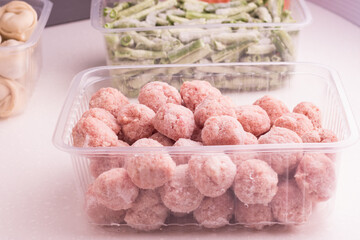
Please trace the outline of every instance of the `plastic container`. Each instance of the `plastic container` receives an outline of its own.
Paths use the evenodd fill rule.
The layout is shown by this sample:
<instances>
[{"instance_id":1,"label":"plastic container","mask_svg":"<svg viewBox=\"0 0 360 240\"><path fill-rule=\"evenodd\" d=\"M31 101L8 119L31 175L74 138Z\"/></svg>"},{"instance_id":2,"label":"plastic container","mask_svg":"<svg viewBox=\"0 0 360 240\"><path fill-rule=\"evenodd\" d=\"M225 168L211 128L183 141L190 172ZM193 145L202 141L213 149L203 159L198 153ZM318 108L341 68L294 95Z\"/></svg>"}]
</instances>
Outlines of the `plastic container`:
<instances>
[{"instance_id":1,"label":"plastic container","mask_svg":"<svg viewBox=\"0 0 360 240\"><path fill-rule=\"evenodd\" d=\"M193 156L218 157L224 154L267 154L271 156L288 155L296 153L305 153L310 154L317 153L326 155L335 164L336 180L340 158L340 153L358 139L358 130L356 125L338 75L333 70L321 65L308 63L235 63L231 64L201 65L166 65L122 67L111 66L88 69L78 74L74 79L57 123L53 139L55 146L61 150L70 153L80 194L84 195L94 180L94 162L104 165L109 165L112 160L150 154L170 154L173 158ZM187 71L199 68L213 68L220 67L229 69L226 81L230 84L235 84L238 90L222 91L224 95L228 96L237 104L250 104L266 94L271 95L284 101L291 111L295 105L303 101L310 101L317 105L322 111L323 127L332 130L337 136L340 141L331 143L272 144L262 145L240 145L188 147L160 147L84 148L74 147L71 133L74 126L88 108L89 100L98 89L111 86L116 80L111 72L122 70L160 70L171 73L178 67ZM329 200L312 204L312 210L308 210L308 205L311 201L309 197L301 194L297 198L298 202L297 209L307 215L307 211L311 211L310 217L296 220L291 219L292 210L286 208L290 203L291 184L288 180L293 178L294 170L286 169L285 173L278 177L279 183L285 183L283 193L284 199L281 205L285 206L285 213L290 217L281 220L273 219L263 222L251 222L249 217L242 221L236 221L233 215L230 215L230 222L224 225L237 226L244 226L261 228L262 224L282 224L289 225L320 221L332 210L335 196L335 191ZM262 91L250 93L241 93L241 83L237 79L260 81L265 85L269 84L268 72L258 73L259 68L263 69L272 68L278 68L291 69L287 72L283 72L277 76L279 80L284 81L284 87L277 90L266 89ZM166 230L166 226L200 226L192 216L191 212L184 217L176 217L176 213L168 216L162 228ZM150 80L164 81L176 87L189 77L179 74L175 74L159 79L154 76ZM111 217L98 219L93 214L89 221L101 225L110 226L128 226L123 222L111 221ZM237 200L230 187L232 201ZM240 70L245 68L249 70L243 74ZM214 84L213 79L209 77L209 82ZM125 74L121 78L132 77ZM130 102L137 102L134 97ZM263 75L260 80L259 75Z\"/></svg>"},{"instance_id":2,"label":"plastic container","mask_svg":"<svg viewBox=\"0 0 360 240\"><path fill-rule=\"evenodd\" d=\"M144 27L135 27L140 23L127 20L118 28L105 28L106 19L103 13L104 7L112 7L114 2L124 2L126 1L102 0L92 0L91 13L91 22L93 27L103 34L107 51L107 65L139 65L162 64L182 64L236 62L276 62L295 61L300 31L304 27L311 22L310 13L303 0L289 0L289 6L294 22L266 23L262 22L232 23L203 23L199 20L191 20L191 23L183 23L178 25L158 26L144 25ZM254 50L254 46L260 44L268 50ZM270 82L270 86L278 87L276 82ZM134 72L134 76L138 73Z\"/></svg>"},{"instance_id":3,"label":"plastic container","mask_svg":"<svg viewBox=\"0 0 360 240\"><path fill-rule=\"evenodd\" d=\"M14 46L0 46L0 88L5 91L5 98L0 100L0 117L6 117L18 114L25 110L27 103L33 92L36 82L39 77L42 64L41 37L42 32L44 29L50 14L53 4L47 0L26 0L26 2L33 7L37 14L38 22L36 26L28 40L22 44ZM6 0L0 0L0 7L12 1Z\"/></svg>"}]
</instances>

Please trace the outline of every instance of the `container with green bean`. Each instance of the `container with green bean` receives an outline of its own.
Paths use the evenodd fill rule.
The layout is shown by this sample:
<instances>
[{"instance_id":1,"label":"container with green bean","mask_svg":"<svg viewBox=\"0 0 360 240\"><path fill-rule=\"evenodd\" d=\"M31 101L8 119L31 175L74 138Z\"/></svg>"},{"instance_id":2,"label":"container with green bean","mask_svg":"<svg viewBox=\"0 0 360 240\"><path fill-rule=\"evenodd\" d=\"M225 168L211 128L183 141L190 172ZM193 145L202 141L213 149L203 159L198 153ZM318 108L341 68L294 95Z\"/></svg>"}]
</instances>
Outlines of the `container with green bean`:
<instances>
[{"instance_id":1,"label":"container with green bean","mask_svg":"<svg viewBox=\"0 0 360 240\"><path fill-rule=\"evenodd\" d=\"M303 0L291 0L287 10L284 6L284 0L232 0L226 3L209 3L198 0L142 0L138 1L108 0L92 0L91 20L93 26L104 35L107 52L107 65L142 65L165 64L198 64L244 62L283 62L296 60L297 41L300 30L310 22L310 15ZM230 89L234 87L227 81L223 81L225 70L217 67L206 69L206 77L200 67L196 73L189 73L179 68L178 73L184 75L188 74L197 76L199 79L211 77L219 88ZM149 73L138 71L128 72L127 70L126 75L132 74L134 81L128 82L117 82L113 85L126 88L129 95L135 94L145 84L150 80L146 77ZM281 86L276 76L267 86L255 85L242 79L243 91L267 89ZM260 69L269 72L269 78L287 69ZM169 74L159 71L158 76Z\"/></svg>"}]
</instances>

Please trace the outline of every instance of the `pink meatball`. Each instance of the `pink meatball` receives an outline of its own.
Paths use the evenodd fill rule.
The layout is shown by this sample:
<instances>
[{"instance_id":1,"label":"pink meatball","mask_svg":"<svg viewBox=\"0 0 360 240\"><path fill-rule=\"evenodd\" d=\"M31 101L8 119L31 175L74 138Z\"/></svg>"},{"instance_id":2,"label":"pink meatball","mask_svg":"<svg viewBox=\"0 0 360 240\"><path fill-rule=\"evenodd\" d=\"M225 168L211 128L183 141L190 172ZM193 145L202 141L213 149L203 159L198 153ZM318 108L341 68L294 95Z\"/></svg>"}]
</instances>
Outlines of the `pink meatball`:
<instances>
[{"instance_id":1,"label":"pink meatball","mask_svg":"<svg viewBox=\"0 0 360 240\"><path fill-rule=\"evenodd\" d=\"M108 111L117 118L118 112L124 105L129 104L129 100L119 91L117 89L108 87L109 88L102 88L95 93L91 98L89 103L89 107L92 108L102 108Z\"/></svg>"},{"instance_id":2,"label":"pink meatball","mask_svg":"<svg viewBox=\"0 0 360 240\"><path fill-rule=\"evenodd\" d=\"M264 227L268 225L272 225L274 221L270 205L256 204L245 204L241 202L238 198L235 202L235 216L236 222L237 222L244 225L245 227L249 228L253 228L259 230L263 229Z\"/></svg>"},{"instance_id":3,"label":"pink meatball","mask_svg":"<svg viewBox=\"0 0 360 240\"><path fill-rule=\"evenodd\" d=\"M237 167L238 169L238 165L242 162L251 159L257 159L258 157L258 155L256 151L238 151L240 152L227 153L233 162ZM256 137L252 134L248 132L245 132L245 137L244 144L247 145L258 144L258 141Z\"/></svg>"},{"instance_id":4,"label":"pink meatball","mask_svg":"<svg viewBox=\"0 0 360 240\"><path fill-rule=\"evenodd\" d=\"M303 154L302 151L288 151L290 152L282 151L278 151L274 152L259 152L259 159L263 160L269 164L273 168L275 172L281 175L288 173L295 169L301 159ZM258 139L259 144L275 144L296 143L302 143L301 138L294 132L286 128L277 127L273 127L269 132L262 136Z\"/></svg>"},{"instance_id":5,"label":"pink meatball","mask_svg":"<svg viewBox=\"0 0 360 240\"><path fill-rule=\"evenodd\" d=\"M173 145L175 142L171 139L165 136L158 132L154 133L151 137L150 135L150 139L156 140L157 141L164 146L173 146Z\"/></svg>"},{"instance_id":6,"label":"pink meatball","mask_svg":"<svg viewBox=\"0 0 360 240\"><path fill-rule=\"evenodd\" d=\"M338 139L335 133L332 131L328 129L320 129L319 131L319 135L322 143L324 143L337 142L338 140Z\"/></svg>"},{"instance_id":7,"label":"pink meatball","mask_svg":"<svg viewBox=\"0 0 360 240\"><path fill-rule=\"evenodd\" d=\"M175 154L172 154L172 158L177 165L186 164L187 164L190 158L193 153L179 153ZM200 142L197 142L189 139L181 138L178 140L177 140L173 146L179 147L186 146L198 147L204 145Z\"/></svg>"},{"instance_id":8,"label":"pink meatball","mask_svg":"<svg viewBox=\"0 0 360 240\"><path fill-rule=\"evenodd\" d=\"M245 132L245 136L244 143L246 145L258 144L258 140L255 135L251 134L253 133Z\"/></svg>"},{"instance_id":9,"label":"pink meatball","mask_svg":"<svg viewBox=\"0 0 360 240\"><path fill-rule=\"evenodd\" d=\"M117 121L120 125L124 140L130 143L132 143L139 139L144 138L150 137L153 133L154 129L152 122L153 118L154 118L155 114L151 109L144 105L140 104L126 104L118 113Z\"/></svg>"},{"instance_id":10,"label":"pink meatball","mask_svg":"<svg viewBox=\"0 0 360 240\"><path fill-rule=\"evenodd\" d=\"M72 130L73 143L75 147L109 147L118 145L118 140L117 136L105 123L100 120L96 118L90 117L81 118L77 123Z\"/></svg>"},{"instance_id":11,"label":"pink meatball","mask_svg":"<svg viewBox=\"0 0 360 240\"><path fill-rule=\"evenodd\" d=\"M306 153L303 158L300 162L295 175L295 179L300 189L304 189L306 194L314 201L325 201L329 199L333 194L335 190L336 186L336 179L335 168L334 164L325 154L317 153Z\"/></svg>"},{"instance_id":12,"label":"pink meatball","mask_svg":"<svg viewBox=\"0 0 360 240\"><path fill-rule=\"evenodd\" d=\"M157 112L153 120L153 125L157 131L171 139L176 141L180 138L190 138L192 134L195 127L194 117L192 112L188 109L180 105L169 103L162 106Z\"/></svg>"},{"instance_id":13,"label":"pink meatball","mask_svg":"<svg viewBox=\"0 0 360 240\"><path fill-rule=\"evenodd\" d=\"M110 113L104 109L100 108L91 108L82 115L82 118L91 117L98 119L103 122L117 134L118 134L121 129L121 128L117 123L116 118Z\"/></svg>"},{"instance_id":14,"label":"pink meatball","mask_svg":"<svg viewBox=\"0 0 360 240\"><path fill-rule=\"evenodd\" d=\"M112 155L109 155L105 157L97 157L91 158L89 167L91 175L96 178L102 173L114 168L120 168L124 166L124 161L126 157L126 155L116 154ZM116 147L129 147L129 144L120 140L119 139L118 144Z\"/></svg>"},{"instance_id":15,"label":"pink meatball","mask_svg":"<svg viewBox=\"0 0 360 240\"><path fill-rule=\"evenodd\" d=\"M218 97L210 95L210 96L206 97L196 108L194 112L194 116L197 126L202 127L203 127L207 119L214 116L220 116L225 115L233 117L236 119L236 113L235 115L234 105L231 100L230 98L222 96Z\"/></svg>"},{"instance_id":16,"label":"pink meatball","mask_svg":"<svg viewBox=\"0 0 360 240\"><path fill-rule=\"evenodd\" d=\"M130 156L126 159L125 166L131 179L134 184L140 188L147 189L154 189L163 185L170 180L174 172L176 165L172 159L169 154L164 153L160 152L146 152L142 153L136 154ZM156 141L152 139L140 139L133 144L132 147L161 147L162 145Z\"/></svg>"},{"instance_id":17,"label":"pink meatball","mask_svg":"<svg viewBox=\"0 0 360 240\"><path fill-rule=\"evenodd\" d=\"M303 190L299 189L294 179L278 183L278 190L271 203L272 212L275 219L281 223L290 224L297 224L306 222L311 214L312 210L312 203L310 198L303 194Z\"/></svg>"},{"instance_id":18,"label":"pink meatball","mask_svg":"<svg viewBox=\"0 0 360 240\"><path fill-rule=\"evenodd\" d=\"M259 106L257 105L241 105L243 106L238 106L235 108L235 112L237 117L237 119L241 124L246 132L249 132L257 136L267 132L270 128L270 119L266 111Z\"/></svg>"},{"instance_id":19,"label":"pink meatball","mask_svg":"<svg viewBox=\"0 0 360 240\"><path fill-rule=\"evenodd\" d=\"M302 135L304 136L300 137L302 138L303 142L310 143L317 143L321 142L324 143L333 142L337 142L338 140L338 139L335 133L328 129L324 129L320 128L321 129L313 130L309 131Z\"/></svg>"},{"instance_id":20,"label":"pink meatball","mask_svg":"<svg viewBox=\"0 0 360 240\"><path fill-rule=\"evenodd\" d=\"M193 133L191 137L191 140L198 142L202 142L201 135L202 129L195 125L195 127Z\"/></svg>"},{"instance_id":21,"label":"pink meatball","mask_svg":"<svg viewBox=\"0 0 360 240\"><path fill-rule=\"evenodd\" d=\"M266 205L270 202L276 193L277 189L278 177L275 171L265 162L261 160L255 159L250 159L240 163L238 166L237 171L234 182L234 192L237 197L241 201L246 204L262 204Z\"/></svg>"},{"instance_id":22,"label":"pink meatball","mask_svg":"<svg viewBox=\"0 0 360 240\"><path fill-rule=\"evenodd\" d=\"M259 106L266 111L270 119L270 124L273 125L273 124L277 118L281 117L283 114L288 113L290 112L286 105L281 101L271 96L267 95L265 95L265 96L255 101L254 104Z\"/></svg>"},{"instance_id":23,"label":"pink meatball","mask_svg":"<svg viewBox=\"0 0 360 240\"><path fill-rule=\"evenodd\" d=\"M165 206L169 208L172 211L180 213L188 213L198 208L204 196L199 192L192 182L188 172L188 166L186 163L175 168L174 174L170 180L160 189L161 198Z\"/></svg>"},{"instance_id":24,"label":"pink meatball","mask_svg":"<svg viewBox=\"0 0 360 240\"><path fill-rule=\"evenodd\" d=\"M301 136L301 138L304 143L319 143L321 140L320 136L317 130L313 130L309 131L305 133Z\"/></svg>"},{"instance_id":25,"label":"pink meatball","mask_svg":"<svg viewBox=\"0 0 360 240\"><path fill-rule=\"evenodd\" d=\"M235 118L228 116L215 116L211 117L206 121L203 129L201 135L204 145L238 145L243 144L246 136L244 131L240 123Z\"/></svg>"},{"instance_id":26,"label":"pink meatball","mask_svg":"<svg viewBox=\"0 0 360 240\"><path fill-rule=\"evenodd\" d=\"M315 128L321 128L321 114L320 110L317 106L310 102L302 102L295 106L295 107L293 110L293 112L303 114L310 119L312 123Z\"/></svg>"},{"instance_id":27,"label":"pink meatball","mask_svg":"<svg viewBox=\"0 0 360 240\"><path fill-rule=\"evenodd\" d=\"M169 214L169 210L163 205L159 196L154 190L141 190L138 197L134 203L131 209L127 210L125 218L125 222L131 227L138 230L149 231L159 229L164 223L166 219Z\"/></svg>"},{"instance_id":28,"label":"pink meatball","mask_svg":"<svg viewBox=\"0 0 360 240\"><path fill-rule=\"evenodd\" d=\"M297 133L300 137L307 132L312 130L314 127L312 123L305 115L296 113L287 113L282 115L282 116L275 120L274 125L275 126L289 129Z\"/></svg>"},{"instance_id":29,"label":"pink meatball","mask_svg":"<svg viewBox=\"0 0 360 240\"><path fill-rule=\"evenodd\" d=\"M199 224L207 228L217 228L222 227L229 224L229 222L233 215L234 211L234 196L230 191L226 191L225 193L217 197L213 198L206 197L202 202L199 207L193 213L196 220Z\"/></svg>"},{"instance_id":30,"label":"pink meatball","mask_svg":"<svg viewBox=\"0 0 360 240\"><path fill-rule=\"evenodd\" d=\"M190 109L192 111L194 111L199 104L208 96L221 96L221 92L217 89L214 87L212 87L210 83L206 81L196 80L192 80L194 81L188 81L183 83L180 90L180 93L186 107Z\"/></svg>"},{"instance_id":31,"label":"pink meatball","mask_svg":"<svg viewBox=\"0 0 360 240\"><path fill-rule=\"evenodd\" d=\"M216 153L218 154L202 155L198 154L192 155L188 163L189 171L190 176L196 188L204 195L210 197L216 197L224 194L227 189L231 186L235 176L236 172L236 166L226 154Z\"/></svg>"},{"instance_id":32,"label":"pink meatball","mask_svg":"<svg viewBox=\"0 0 360 240\"><path fill-rule=\"evenodd\" d=\"M131 207L134 201L138 195L139 190L132 182L128 174L125 169L121 168L115 168L103 173L94 181L93 186L93 191L99 203L110 209L115 210L127 209Z\"/></svg>"},{"instance_id":33,"label":"pink meatball","mask_svg":"<svg viewBox=\"0 0 360 240\"><path fill-rule=\"evenodd\" d=\"M180 94L177 89L167 83L155 81L156 82L152 82L148 83L142 87L138 96L138 99L139 103L143 104L150 108L151 109L156 113L161 107L167 103L172 103L180 105L181 103L181 98Z\"/></svg>"},{"instance_id":34,"label":"pink meatball","mask_svg":"<svg viewBox=\"0 0 360 240\"><path fill-rule=\"evenodd\" d=\"M119 224L124 222L125 212L125 210L117 210L117 211L106 208L106 207L98 202L94 193L91 185L88 190L85 197L85 211L91 222L96 224L105 225L115 224Z\"/></svg>"}]
</instances>

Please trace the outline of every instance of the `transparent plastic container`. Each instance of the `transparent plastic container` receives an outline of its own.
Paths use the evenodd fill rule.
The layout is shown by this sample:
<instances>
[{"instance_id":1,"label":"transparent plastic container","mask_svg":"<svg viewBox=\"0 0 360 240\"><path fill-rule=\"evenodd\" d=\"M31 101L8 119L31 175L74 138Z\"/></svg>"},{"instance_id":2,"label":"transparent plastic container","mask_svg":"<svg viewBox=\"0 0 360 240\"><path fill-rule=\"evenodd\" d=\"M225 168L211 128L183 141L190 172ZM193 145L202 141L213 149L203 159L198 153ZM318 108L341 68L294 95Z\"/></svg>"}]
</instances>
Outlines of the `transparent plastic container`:
<instances>
[{"instance_id":1,"label":"transparent plastic container","mask_svg":"<svg viewBox=\"0 0 360 240\"><path fill-rule=\"evenodd\" d=\"M204 216L208 216L205 209L202 213L189 213L180 215L169 211L161 213L167 218L163 224L129 225L137 230L164 229L171 229L170 226L177 226L186 228L192 226L218 227L225 225L231 228L240 226L253 227L260 229L265 225L272 225L276 224L289 225L308 224L323 220L330 213L334 206L335 192L334 188L338 178L338 169L342 151L358 140L358 130L339 78L336 72L322 65L307 63L233 63L231 64L199 65L166 65L122 67L107 66L88 69L78 74L73 81L57 123L53 138L54 145L61 150L69 153L71 157L79 192L84 196L95 179L102 171L111 169L114 162L135 157L168 154L173 158L188 158L192 156L219 159L224 156L244 156L256 154L260 158L264 156L276 158L280 156L292 156L300 153L301 158L305 155L317 154L328 159L334 165L335 173L325 190L332 196L328 199L315 203L309 195L303 194L304 188L298 187L297 195L293 192L294 182L294 172L297 167L285 168L285 172L278 176L278 186L282 185L282 200L274 204L272 200L262 212L269 212L271 219L263 220L256 219L256 209L242 217L232 211L226 215L223 225L207 225L203 222L197 222L193 215ZM269 144L184 147L141 147L81 148L73 146L72 129L85 111L89 109L89 100L96 91L103 87L111 87L118 80L111 72L122 70L155 70L159 69L169 74L163 78L151 77L151 81L164 81L177 88L185 81L192 77L177 73L172 74L178 67L189 72L197 68L215 68L217 67L228 68L227 83L237 85L237 90L221 90L222 94L231 98L236 105L250 104L266 94L271 95L281 100L292 110L294 106L301 102L306 101L314 103L321 109L322 117L322 127L333 131L337 136L339 141L330 143ZM116 212L107 210L95 204L88 199L85 203L90 222L103 226L111 226L126 230L128 226L123 220L125 211ZM275 90L269 88L256 92L241 92L241 80L260 82L264 85L268 85L270 72L258 72L258 68L263 69L281 68L290 70L277 75L278 79L284 82L283 88ZM225 201L235 202L235 209L239 209L239 200L233 193L231 186L228 190L229 197ZM155 210L163 205L156 192L152 192L157 198ZM282 218L274 216L273 211L282 212ZM311 166L304 165L305 173L311 172ZM214 81L209 74L208 81L214 85ZM125 73L120 78L133 78ZM299 215L304 216L298 219L291 217ZM239 212L245 212L249 205L245 205L245 209ZM294 206L294 196L298 196L296 202ZM136 96L129 101L136 102ZM285 160L283 164L287 164L289 160ZM324 177L329 172L324 171ZM247 68L247 72L241 71ZM139 191L144 194L144 190Z\"/></svg>"},{"instance_id":2,"label":"transparent plastic container","mask_svg":"<svg viewBox=\"0 0 360 240\"><path fill-rule=\"evenodd\" d=\"M112 7L115 2L121 3L126 1L102 0L92 0L91 13L91 23L94 28L103 34L107 51L107 65L139 65L162 64L199 64L230 62L278 62L295 61L299 42L298 41L300 32L311 20L310 13L303 0L289 0L289 9L295 22L277 22L217 23L210 22L203 23L198 19L192 20L188 23L166 26L152 26L146 23L140 28L137 21L127 20L116 28L105 28L106 19L103 14L104 7ZM271 86L277 87L276 82L270 82Z\"/></svg>"},{"instance_id":3,"label":"transparent plastic container","mask_svg":"<svg viewBox=\"0 0 360 240\"><path fill-rule=\"evenodd\" d=\"M28 40L22 44L13 46L0 46L0 87L5 96L2 96L0 107L0 118L16 115L24 111L28 101L32 94L36 83L39 77L42 65L41 34L45 27L52 8L52 2L45 0L25 0L28 4L32 6L37 13L38 21L36 26ZM0 7L12 1L6 0L0 0Z\"/></svg>"}]
</instances>

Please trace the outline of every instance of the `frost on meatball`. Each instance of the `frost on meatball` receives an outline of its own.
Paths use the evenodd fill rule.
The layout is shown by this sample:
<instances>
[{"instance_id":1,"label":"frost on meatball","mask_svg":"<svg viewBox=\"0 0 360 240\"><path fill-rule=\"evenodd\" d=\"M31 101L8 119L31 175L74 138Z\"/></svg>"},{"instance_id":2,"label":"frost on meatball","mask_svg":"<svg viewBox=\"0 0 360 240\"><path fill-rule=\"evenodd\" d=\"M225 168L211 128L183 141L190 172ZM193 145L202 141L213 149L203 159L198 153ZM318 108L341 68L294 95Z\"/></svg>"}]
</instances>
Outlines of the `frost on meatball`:
<instances>
[{"instance_id":1,"label":"frost on meatball","mask_svg":"<svg viewBox=\"0 0 360 240\"><path fill-rule=\"evenodd\" d=\"M306 194L314 201L325 201L329 199L333 194L335 190L336 186L336 179L335 168L334 164L325 154L317 153L306 153L303 158L300 162L296 170L295 179L300 189L304 189Z\"/></svg>"},{"instance_id":2,"label":"frost on meatball","mask_svg":"<svg viewBox=\"0 0 360 240\"><path fill-rule=\"evenodd\" d=\"M175 142L171 139L165 136L158 132L157 132L150 136L150 139L152 139L157 141L164 146L173 146L173 145Z\"/></svg>"},{"instance_id":3,"label":"frost on meatball","mask_svg":"<svg viewBox=\"0 0 360 240\"><path fill-rule=\"evenodd\" d=\"M118 112L124 105L125 105L129 103L129 101L121 92L114 88L102 88L97 91L91 98L89 103L89 107L92 108L102 108L108 111L117 118Z\"/></svg>"},{"instance_id":4,"label":"frost on meatball","mask_svg":"<svg viewBox=\"0 0 360 240\"><path fill-rule=\"evenodd\" d=\"M112 155L108 154L108 155L100 157L93 157L90 159L90 163L89 167L91 175L95 178L96 178L102 173L114 168L121 168L124 166L124 162L126 157L126 155L118 154L114 154ZM129 147L129 144L120 140L118 140L118 145L115 147Z\"/></svg>"},{"instance_id":5,"label":"frost on meatball","mask_svg":"<svg viewBox=\"0 0 360 240\"><path fill-rule=\"evenodd\" d=\"M151 136L154 130L153 126L152 121L155 115L154 111L142 104L138 104L134 103L135 104L128 104L121 108L118 113L117 120L121 127L122 135L125 141L131 143L135 142L137 140L142 138L146 138Z\"/></svg>"},{"instance_id":6,"label":"frost on meatball","mask_svg":"<svg viewBox=\"0 0 360 240\"><path fill-rule=\"evenodd\" d=\"M172 158L176 164L176 165L187 164L190 158L193 153L185 153L187 152L183 153L172 154ZM180 147L187 146L191 147L191 146L195 147L202 146L204 145L200 142L197 142L189 139L181 138L177 140L173 146Z\"/></svg>"},{"instance_id":7,"label":"frost on meatball","mask_svg":"<svg viewBox=\"0 0 360 240\"><path fill-rule=\"evenodd\" d=\"M226 116L214 116L206 120L204 127L201 134L202 141L204 145L238 145L243 144L246 136L242 126L234 117Z\"/></svg>"},{"instance_id":8,"label":"frost on meatball","mask_svg":"<svg viewBox=\"0 0 360 240\"><path fill-rule=\"evenodd\" d=\"M321 142L321 139L318 131L316 130L312 130L310 131L309 131L305 133L301 136L302 141L305 143L317 143Z\"/></svg>"},{"instance_id":9,"label":"frost on meatball","mask_svg":"<svg viewBox=\"0 0 360 240\"><path fill-rule=\"evenodd\" d=\"M73 144L76 147L110 147L118 145L118 138L114 131L109 128L105 123L100 120L96 118L90 117L81 118L77 123L72 130Z\"/></svg>"},{"instance_id":10,"label":"frost on meatball","mask_svg":"<svg viewBox=\"0 0 360 240\"><path fill-rule=\"evenodd\" d=\"M338 139L335 133L332 131L331 130L322 128L323 129L319 129L320 142L324 143L337 142L338 140Z\"/></svg>"},{"instance_id":11,"label":"frost on meatball","mask_svg":"<svg viewBox=\"0 0 360 240\"><path fill-rule=\"evenodd\" d=\"M306 222L311 214L312 210L312 204L311 199L307 196L303 194L303 190L299 189L295 181L296 180L287 180L279 183L277 192L270 204L272 209L273 217L281 223L288 224L298 224Z\"/></svg>"},{"instance_id":12,"label":"frost on meatball","mask_svg":"<svg viewBox=\"0 0 360 240\"><path fill-rule=\"evenodd\" d=\"M305 115L297 113L288 113L284 114L275 120L274 125L275 126L289 129L297 133L299 137L302 137L306 132L310 131L315 128L314 127L312 123Z\"/></svg>"},{"instance_id":13,"label":"frost on meatball","mask_svg":"<svg viewBox=\"0 0 360 240\"><path fill-rule=\"evenodd\" d=\"M155 81L156 82L151 82L146 84L146 85L141 88L138 98L139 103L143 104L150 108L151 109L156 113L161 107L167 103L172 103L180 105L181 103L181 98L180 94L177 89L169 85L168 83Z\"/></svg>"},{"instance_id":14,"label":"frost on meatball","mask_svg":"<svg viewBox=\"0 0 360 240\"><path fill-rule=\"evenodd\" d=\"M166 219L169 214L169 210L163 205L159 196L154 190L140 190L139 195L132 207L126 212L125 221L129 226L135 229L145 231L149 231L159 229L164 223Z\"/></svg>"},{"instance_id":15,"label":"frost on meatball","mask_svg":"<svg viewBox=\"0 0 360 240\"><path fill-rule=\"evenodd\" d=\"M200 193L198 189L193 184L188 172L188 164L184 164L176 167L173 175L169 182L167 182L164 186L160 188L160 192L161 198L165 206L169 208L171 211L179 213L188 213L198 208L204 196Z\"/></svg>"},{"instance_id":16,"label":"frost on meatball","mask_svg":"<svg viewBox=\"0 0 360 240\"><path fill-rule=\"evenodd\" d=\"M236 152L231 152L227 153L233 162L237 167L240 163L249 159L258 159L258 155L256 151L240 151ZM247 145L258 144L258 141L256 137L252 134L248 132L245 132L245 137L244 144Z\"/></svg>"},{"instance_id":17,"label":"frost on meatball","mask_svg":"<svg viewBox=\"0 0 360 240\"><path fill-rule=\"evenodd\" d=\"M261 160L255 159L251 159L244 161L238 165L237 171L234 182L234 186L233 190L238 199L242 202L246 204L262 204L266 205L270 202L276 193L277 189L278 177L275 171L265 162Z\"/></svg>"},{"instance_id":18,"label":"frost on meatball","mask_svg":"<svg viewBox=\"0 0 360 240\"><path fill-rule=\"evenodd\" d=\"M117 210L117 211L107 208L103 205L98 202L94 193L91 185L88 190L85 197L85 211L91 222L97 224L102 225L119 224L124 222L125 212L125 210Z\"/></svg>"},{"instance_id":19,"label":"frost on meatball","mask_svg":"<svg viewBox=\"0 0 360 240\"><path fill-rule=\"evenodd\" d=\"M121 128L117 123L116 118L109 112L104 109L100 108L91 108L82 115L82 118L92 117L97 119L103 122L117 134L118 134L121 129Z\"/></svg>"},{"instance_id":20,"label":"frost on meatball","mask_svg":"<svg viewBox=\"0 0 360 240\"><path fill-rule=\"evenodd\" d=\"M217 197L225 193L227 189L231 186L235 176L236 172L236 166L226 154L216 153L218 154L201 155L199 154L191 156L191 157L188 163L189 173L192 180L196 188L204 195L210 197Z\"/></svg>"},{"instance_id":21,"label":"frost on meatball","mask_svg":"<svg viewBox=\"0 0 360 240\"><path fill-rule=\"evenodd\" d=\"M194 217L199 224L207 228L217 228L222 227L228 224L234 213L234 196L230 191L226 191L225 193L219 196L214 198L206 197L202 202L199 207L193 213Z\"/></svg>"},{"instance_id":22,"label":"frost on meatball","mask_svg":"<svg viewBox=\"0 0 360 240\"><path fill-rule=\"evenodd\" d=\"M221 96L221 92L216 88L211 86L210 82L198 80L194 80L192 81L188 81L183 83L180 90L180 93L186 107L190 109L192 111L194 111L199 104L208 96Z\"/></svg>"},{"instance_id":23,"label":"frost on meatball","mask_svg":"<svg viewBox=\"0 0 360 240\"><path fill-rule=\"evenodd\" d=\"M277 118L281 117L283 114L288 113L290 112L286 105L281 101L271 96L267 95L265 95L265 96L255 101L254 104L259 106L266 111L270 119L270 124L273 125L273 124Z\"/></svg>"},{"instance_id":24,"label":"frost on meatball","mask_svg":"<svg viewBox=\"0 0 360 240\"><path fill-rule=\"evenodd\" d=\"M211 95L207 97L195 108L194 115L196 125L200 127L203 127L207 119L214 116L218 116L225 115L233 117L236 119L236 116L234 108L235 107L233 103L230 98L223 96L215 96Z\"/></svg>"},{"instance_id":25,"label":"frost on meatball","mask_svg":"<svg viewBox=\"0 0 360 240\"><path fill-rule=\"evenodd\" d=\"M121 168L115 168L101 174L98 178L96 178L93 184L93 191L99 203L110 209L115 210L119 210L126 209L130 208L138 195L139 190L132 182L125 169Z\"/></svg>"},{"instance_id":26,"label":"frost on meatball","mask_svg":"<svg viewBox=\"0 0 360 240\"><path fill-rule=\"evenodd\" d=\"M235 221L243 225L248 228L253 228L259 230L263 229L265 226L272 225L274 221L270 205L256 204L245 204L240 201L240 200L236 199L235 202Z\"/></svg>"},{"instance_id":27,"label":"frost on meatball","mask_svg":"<svg viewBox=\"0 0 360 240\"><path fill-rule=\"evenodd\" d=\"M171 139L176 141L180 138L190 138L192 134L195 127L194 117L193 112L183 106L169 103L162 106L157 112L153 120L153 124L156 130L167 137Z\"/></svg>"},{"instance_id":28,"label":"frost on meatball","mask_svg":"<svg viewBox=\"0 0 360 240\"><path fill-rule=\"evenodd\" d=\"M319 108L314 104L310 102L301 102L294 107L293 112L303 114L310 119L312 123L315 128L321 128L321 112Z\"/></svg>"},{"instance_id":29,"label":"frost on meatball","mask_svg":"<svg viewBox=\"0 0 360 240\"><path fill-rule=\"evenodd\" d=\"M125 162L125 166L131 179L134 184L140 188L145 189L154 189L163 185L170 180L174 172L176 165L172 159L169 154L164 153L160 152L145 152L132 155L127 158ZM132 147L161 147L162 145L156 141L152 139L140 139L133 144Z\"/></svg>"},{"instance_id":30,"label":"frost on meatball","mask_svg":"<svg viewBox=\"0 0 360 240\"><path fill-rule=\"evenodd\" d=\"M261 152L258 154L260 159L268 163L274 170L274 171L280 175L286 174L290 172L295 169L301 159L303 154L302 151L278 151L274 152ZM259 144L276 144L297 143L302 143L301 138L294 132L286 128L277 127L273 127L269 132L262 136L258 139Z\"/></svg>"},{"instance_id":31,"label":"frost on meatball","mask_svg":"<svg viewBox=\"0 0 360 240\"><path fill-rule=\"evenodd\" d=\"M266 111L259 106L257 105L241 105L243 106L239 106L235 107L235 111L237 118L237 119L241 124L246 132L249 132L256 136L258 136L266 132L270 129L270 119Z\"/></svg>"}]
</instances>

